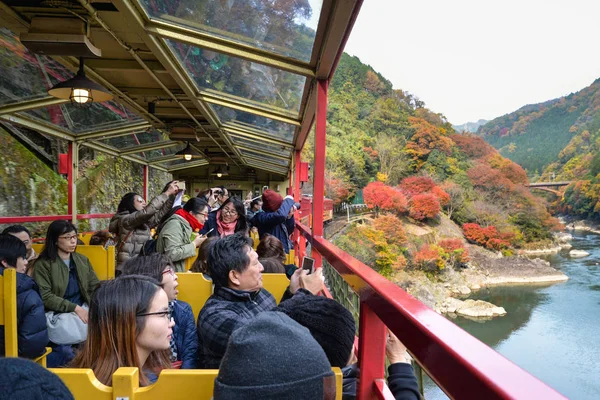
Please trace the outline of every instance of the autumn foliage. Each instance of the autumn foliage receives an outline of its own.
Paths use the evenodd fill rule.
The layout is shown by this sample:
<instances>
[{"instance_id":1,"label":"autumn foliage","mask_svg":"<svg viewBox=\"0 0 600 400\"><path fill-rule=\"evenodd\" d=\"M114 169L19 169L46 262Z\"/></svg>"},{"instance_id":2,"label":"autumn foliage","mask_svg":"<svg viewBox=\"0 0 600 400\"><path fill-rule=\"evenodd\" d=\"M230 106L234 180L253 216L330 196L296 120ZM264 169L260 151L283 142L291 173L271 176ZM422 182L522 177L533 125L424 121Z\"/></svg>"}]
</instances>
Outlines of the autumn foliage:
<instances>
[{"instance_id":1,"label":"autumn foliage","mask_svg":"<svg viewBox=\"0 0 600 400\"><path fill-rule=\"evenodd\" d=\"M465 236L470 242L481 245L489 249L498 251L511 247L511 242L514 238L514 233L499 233L495 226L482 227L475 223L465 223L463 226L463 231Z\"/></svg>"},{"instance_id":2,"label":"autumn foliage","mask_svg":"<svg viewBox=\"0 0 600 400\"><path fill-rule=\"evenodd\" d=\"M396 215L392 214L383 214L375 218L373 222L374 228L384 233L386 238L387 242L391 244L400 245L406 242L407 238L401 221Z\"/></svg>"},{"instance_id":3,"label":"autumn foliage","mask_svg":"<svg viewBox=\"0 0 600 400\"><path fill-rule=\"evenodd\" d=\"M377 209L376 211L382 210L393 211L399 213L406 212L408 203L406 198L403 194L391 187L386 185L382 182L370 182L363 190L363 198L368 207Z\"/></svg>"},{"instance_id":4,"label":"autumn foliage","mask_svg":"<svg viewBox=\"0 0 600 400\"><path fill-rule=\"evenodd\" d=\"M436 187L435 183L431 178L424 176L412 176L406 178L402 180L399 186L400 190L408 196L430 192Z\"/></svg>"},{"instance_id":5,"label":"autumn foliage","mask_svg":"<svg viewBox=\"0 0 600 400\"><path fill-rule=\"evenodd\" d=\"M409 216L414 219L422 221L428 218L433 218L439 214L440 210L440 203L435 195L430 193L426 193L422 194L419 194L412 197L409 202Z\"/></svg>"}]
</instances>

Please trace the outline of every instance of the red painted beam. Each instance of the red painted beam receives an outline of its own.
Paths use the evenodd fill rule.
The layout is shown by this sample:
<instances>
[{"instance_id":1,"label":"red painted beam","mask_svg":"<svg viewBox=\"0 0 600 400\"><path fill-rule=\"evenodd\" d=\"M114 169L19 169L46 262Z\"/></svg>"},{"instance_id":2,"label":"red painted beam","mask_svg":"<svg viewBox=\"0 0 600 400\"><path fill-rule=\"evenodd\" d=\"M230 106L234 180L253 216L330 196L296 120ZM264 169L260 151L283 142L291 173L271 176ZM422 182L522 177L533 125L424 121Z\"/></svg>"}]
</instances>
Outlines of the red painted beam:
<instances>
[{"instance_id":1,"label":"red painted beam","mask_svg":"<svg viewBox=\"0 0 600 400\"><path fill-rule=\"evenodd\" d=\"M317 80L317 100L316 121L314 153L313 187L312 210L312 232L314 237L323 237L323 232L324 191L325 169L326 145L326 125L328 80ZM313 248L311 254L315 261L315 268L322 268L322 256Z\"/></svg>"},{"instance_id":2,"label":"red painted beam","mask_svg":"<svg viewBox=\"0 0 600 400\"><path fill-rule=\"evenodd\" d=\"M296 224L302 235L310 240L314 249L323 255L360 297L361 301L403 342L417 361L439 386L452 398L497 399L567 399L559 393L461 329L417 300L370 268L322 238L312 237L308 228L302 224Z\"/></svg>"},{"instance_id":3,"label":"red painted beam","mask_svg":"<svg viewBox=\"0 0 600 400\"><path fill-rule=\"evenodd\" d=\"M376 399L381 400L396 400L386 383L384 379L380 379L375 381L375 391Z\"/></svg>"}]
</instances>

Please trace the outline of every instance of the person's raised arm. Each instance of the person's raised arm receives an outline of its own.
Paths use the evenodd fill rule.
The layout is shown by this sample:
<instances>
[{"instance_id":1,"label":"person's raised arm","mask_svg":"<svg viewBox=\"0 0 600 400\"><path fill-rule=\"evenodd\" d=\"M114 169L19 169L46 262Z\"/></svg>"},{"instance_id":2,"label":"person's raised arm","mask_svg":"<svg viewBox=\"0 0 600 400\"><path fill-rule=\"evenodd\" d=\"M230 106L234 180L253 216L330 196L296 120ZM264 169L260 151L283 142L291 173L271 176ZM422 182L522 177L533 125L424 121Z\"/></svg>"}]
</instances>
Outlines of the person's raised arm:
<instances>
[{"instance_id":1,"label":"person's raised arm","mask_svg":"<svg viewBox=\"0 0 600 400\"><path fill-rule=\"evenodd\" d=\"M388 370L388 384L389 388L396 400L420 400L421 396L419 390L418 385L406 348L392 332L388 331L389 334L386 345L386 355L390 363Z\"/></svg>"}]
</instances>

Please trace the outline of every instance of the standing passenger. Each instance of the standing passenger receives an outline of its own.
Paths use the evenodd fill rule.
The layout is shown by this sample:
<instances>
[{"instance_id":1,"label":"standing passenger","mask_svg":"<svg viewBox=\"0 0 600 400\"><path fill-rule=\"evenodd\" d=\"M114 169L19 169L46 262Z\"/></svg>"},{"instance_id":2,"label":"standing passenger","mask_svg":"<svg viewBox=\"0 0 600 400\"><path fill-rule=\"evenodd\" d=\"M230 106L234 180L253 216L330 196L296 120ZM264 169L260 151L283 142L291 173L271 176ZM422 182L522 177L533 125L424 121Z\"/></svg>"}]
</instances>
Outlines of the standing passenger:
<instances>
[{"instance_id":1,"label":"standing passenger","mask_svg":"<svg viewBox=\"0 0 600 400\"><path fill-rule=\"evenodd\" d=\"M132 193L127 193L121 200L117 212L112 218L109 225L109 232L113 233L118 240L117 249L117 270L121 269L122 264L130 258L137 256L144 245L145 242L151 239L150 229L158 224L161 219L172 207L179 189L177 185L177 181L173 181L167 187L162 194L154 198L147 204L140 194Z\"/></svg>"},{"instance_id":2,"label":"standing passenger","mask_svg":"<svg viewBox=\"0 0 600 400\"><path fill-rule=\"evenodd\" d=\"M202 230L208 214L208 205L203 199L195 197L189 200L182 209L177 210L164 224L160 230L156 244L157 251L166 254L174 263L176 272L185 272L185 260L196 255L196 250L207 237L197 234Z\"/></svg>"},{"instance_id":3,"label":"standing passenger","mask_svg":"<svg viewBox=\"0 0 600 400\"><path fill-rule=\"evenodd\" d=\"M155 280L145 276L130 275L103 282L94 293L90 307L90 334L81 351L73 362L71 367L92 369L97 379L105 385L112 386L112 375L120 367L139 367L139 384L146 387L150 382L147 376L149 372L157 374L164 368L169 368L169 349L174 325L168 305L168 296Z\"/></svg>"},{"instance_id":4,"label":"standing passenger","mask_svg":"<svg viewBox=\"0 0 600 400\"><path fill-rule=\"evenodd\" d=\"M254 218L249 222L258 228L261 240L267 234L271 234L281 241L283 245L285 253L289 254L292 247L290 237L294 230L295 226L294 214L296 207L292 196L286 196L284 200L280 194L270 189L266 189L262 196L264 212L255 214Z\"/></svg>"}]
</instances>

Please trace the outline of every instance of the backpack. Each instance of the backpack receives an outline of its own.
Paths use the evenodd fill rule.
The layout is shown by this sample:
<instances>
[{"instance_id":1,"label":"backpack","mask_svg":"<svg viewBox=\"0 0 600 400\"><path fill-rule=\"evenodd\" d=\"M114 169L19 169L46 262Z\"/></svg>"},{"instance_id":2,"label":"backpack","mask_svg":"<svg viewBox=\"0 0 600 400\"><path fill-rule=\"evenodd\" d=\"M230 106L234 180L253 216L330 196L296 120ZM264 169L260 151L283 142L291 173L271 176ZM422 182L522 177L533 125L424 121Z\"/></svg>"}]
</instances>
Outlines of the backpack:
<instances>
[{"instance_id":1,"label":"backpack","mask_svg":"<svg viewBox=\"0 0 600 400\"><path fill-rule=\"evenodd\" d=\"M157 240L155 239L148 239L144 244L139 254L141 256L147 256L153 254L157 252Z\"/></svg>"}]
</instances>

